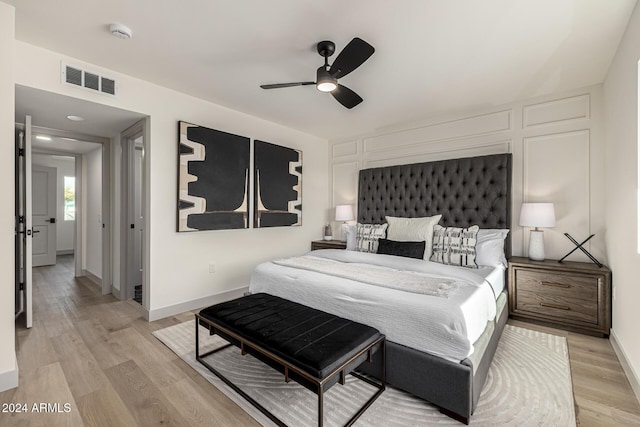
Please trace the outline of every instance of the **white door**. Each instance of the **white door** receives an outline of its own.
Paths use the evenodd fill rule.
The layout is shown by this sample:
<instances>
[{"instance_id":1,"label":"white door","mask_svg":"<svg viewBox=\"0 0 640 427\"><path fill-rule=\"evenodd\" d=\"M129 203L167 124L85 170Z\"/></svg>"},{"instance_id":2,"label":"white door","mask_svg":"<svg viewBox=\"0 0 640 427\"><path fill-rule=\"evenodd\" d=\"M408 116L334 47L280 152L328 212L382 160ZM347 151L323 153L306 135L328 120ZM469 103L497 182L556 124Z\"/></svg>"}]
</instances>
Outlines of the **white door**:
<instances>
[{"instance_id":1,"label":"white door","mask_svg":"<svg viewBox=\"0 0 640 427\"><path fill-rule=\"evenodd\" d=\"M56 233L57 169L38 165L32 165L32 210L33 246L32 251L33 263L33 267L48 265L54 265L56 262Z\"/></svg>"},{"instance_id":2,"label":"white door","mask_svg":"<svg viewBox=\"0 0 640 427\"><path fill-rule=\"evenodd\" d=\"M148 306L148 294L145 290L145 273L144 269L146 248L148 243L144 228L146 211L145 200L144 169L145 146L144 135L145 120L142 120L122 132L121 136L122 146L122 185L122 211L121 222L126 225L121 236L121 267L121 284L120 295L122 299L134 298L144 306ZM137 286L139 291L135 293Z\"/></svg>"},{"instance_id":3,"label":"white door","mask_svg":"<svg viewBox=\"0 0 640 427\"><path fill-rule=\"evenodd\" d=\"M134 263L132 283L136 286L142 285L143 267L143 252L144 227L143 190L142 192L144 152L142 142L142 135L135 140L134 151L134 198L134 213L133 217L134 223Z\"/></svg>"},{"instance_id":4,"label":"white door","mask_svg":"<svg viewBox=\"0 0 640 427\"><path fill-rule=\"evenodd\" d=\"M24 129L19 132L16 150L16 247L16 292L20 293L20 305L19 312L24 312L27 328L31 328L33 323L32 312L32 222L31 175L31 116L26 116Z\"/></svg>"}]
</instances>

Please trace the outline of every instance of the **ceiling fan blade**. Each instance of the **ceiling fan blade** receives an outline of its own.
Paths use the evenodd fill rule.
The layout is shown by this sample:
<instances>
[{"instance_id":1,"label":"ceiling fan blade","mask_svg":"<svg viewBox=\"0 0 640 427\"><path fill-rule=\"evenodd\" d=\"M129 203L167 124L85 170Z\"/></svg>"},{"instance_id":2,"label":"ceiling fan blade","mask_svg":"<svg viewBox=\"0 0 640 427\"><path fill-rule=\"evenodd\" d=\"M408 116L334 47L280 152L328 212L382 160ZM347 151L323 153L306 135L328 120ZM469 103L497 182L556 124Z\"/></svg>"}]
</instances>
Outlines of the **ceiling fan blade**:
<instances>
[{"instance_id":1,"label":"ceiling fan blade","mask_svg":"<svg viewBox=\"0 0 640 427\"><path fill-rule=\"evenodd\" d=\"M365 41L357 37L347 44L334 61L329 70L329 74L336 78L341 78L353 71L361 65L374 53L375 49Z\"/></svg>"},{"instance_id":2,"label":"ceiling fan blade","mask_svg":"<svg viewBox=\"0 0 640 427\"><path fill-rule=\"evenodd\" d=\"M313 82L293 82L291 83L269 84L259 86L263 89L271 89L282 88L299 86L310 85L314 85L317 83Z\"/></svg>"},{"instance_id":3,"label":"ceiling fan blade","mask_svg":"<svg viewBox=\"0 0 640 427\"><path fill-rule=\"evenodd\" d=\"M359 95L350 89L345 86L338 84L336 89L333 91L331 93L336 100L342 104L346 108L350 109L360 104L363 100Z\"/></svg>"}]
</instances>

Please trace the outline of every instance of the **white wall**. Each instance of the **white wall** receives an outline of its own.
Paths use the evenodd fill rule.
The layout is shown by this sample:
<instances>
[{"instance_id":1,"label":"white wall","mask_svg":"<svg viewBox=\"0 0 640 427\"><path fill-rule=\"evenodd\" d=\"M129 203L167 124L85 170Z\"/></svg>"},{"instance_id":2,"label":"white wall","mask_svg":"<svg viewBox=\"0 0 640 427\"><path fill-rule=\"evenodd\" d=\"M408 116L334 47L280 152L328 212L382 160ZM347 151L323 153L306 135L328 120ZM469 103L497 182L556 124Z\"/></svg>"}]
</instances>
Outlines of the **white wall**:
<instances>
[{"instance_id":1,"label":"white wall","mask_svg":"<svg viewBox=\"0 0 640 427\"><path fill-rule=\"evenodd\" d=\"M171 306L200 300L247 285L252 270L259 262L281 256L300 254L309 250L311 240L321 237L322 227L327 208L327 141L319 138L232 110L137 79L22 42L16 41L15 57L16 83L23 85L118 107L150 116L150 140L145 152L145 177L150 186L146 201L149 208L147 242L150 252L147 256L146 282L150 284L149 307L151 311L163 309L163 315L169 314ZM204 126L303 150L303 223L302 227L176 233L177 164L177 123L180 119ZM60 84L60 60L117 77L119 81L119 97L113 98ZM216 273L209 274L209 263L216 263Z\"/></svg>"},{"instance_id":2,"label":"white wall","mask_svg":"<svg viewBox=\"0 0 640 427\"><path fill-rule=\"evenodd\" d=\"M46 154L33 154L31 163L44 166L53 167L57 169L57 189L56 212L57 241L56 248L57 252L72 253L74 249L75 221L64 221L64 177L67 176L75 177L75 159L71 157L56 157Z\"/></svg>"},{"instance_id":3,"label":"white wall","mask_svg":"<svg viewBox=\"0 0 640 427\"><path fill-rule=\"evenodd\" d=\"M83 263L82 268L97 277L102 279L102 146L83 155L83 203Z\"/></svg>"},{"instance_id":4,"label":"white wall","mask_svg":"<svg viewBox=\"0 0 640 427\"><path fill-rule=\"evenodd\" d=\"M608 72L604 85L606 128L606 216L607 234L606 245L613 274L614 286L613 309L613 336L618 345L621 354L628 363L627 372L632 379L636 394L640 400L640 343L638 328L640 321L640 311L637 306L640 299L640 256L638 252L638 112L638 62L640 55L640 8L636 6L624 36Z\"/></svg>"},{"instance_id":5,"label":"white wall","mask_svg":"<svg viewBox=\"0 0 640 427\"><path fill-rule=\"evenodd\" d=\"M18 386L18 376L15 351L14 288L14 237L15 233L14 200L14 189L12 184L14 180L14 122L15 118L14 81L14 39L15 11L13 7L0 2L0 61L1 65L0 70L0 146L3 153L0 157L0 181L5 183L2 207L0 211L0 269L3 273L0 283L0 391Z\"/></svg>"},{"instance_id":6,"label":"white wall","mask_svg":"<svg viewBox=\"0 0 640 427\"><path fill-rule=\"evenodd\" d=\"M355 204L357 199L357 174L360 169L399 164L415 163L441 159L509 152L513 153L512 210L512 243L514 255L527 255L529 231L518 226L521 202L554 202L558 226L545 230L546 258L559 259L572 249L573 245L562 233L567 232L581 241L593 233L597 234L586 246L601 262L606 262L604 215L604 151L602 101L602 89L600 85L528 100L498 107L478 109L422 122L406 124L373 132L353 138L330 142L330 206L341 204ZM588 258L578 251L568 259L589 262Z\"/></svg>"}]
</instances>

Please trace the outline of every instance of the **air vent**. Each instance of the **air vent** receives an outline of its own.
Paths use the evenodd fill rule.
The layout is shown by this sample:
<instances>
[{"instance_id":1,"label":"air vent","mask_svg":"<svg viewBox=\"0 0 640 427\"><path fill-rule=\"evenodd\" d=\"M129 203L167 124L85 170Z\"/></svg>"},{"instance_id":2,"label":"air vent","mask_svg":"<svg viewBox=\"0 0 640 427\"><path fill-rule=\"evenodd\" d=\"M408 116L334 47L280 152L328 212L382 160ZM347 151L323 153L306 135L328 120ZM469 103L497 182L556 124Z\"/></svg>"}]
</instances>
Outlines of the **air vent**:
<instances>
[{"instance_id":1,"label":"air vent","mask_svg":"<svg viewBox=\"0 0 640 427\"><path fill-rule=\"evenodd\" d=\"M83 74L82 70L67 66L66 69L66 82L73 85L82 86L82 74Z\"/></svg>"},{"instance_id":2,"label":"air vent","mask_svg":"<svg viewBox=\"0 0 640 427\"><path fill-rule=\"evenodd\" d=\"M104 76L72 66L63 63L61 69L61 75L63 83L87 89L92 91L114 96L117 94L117 83L114 79Z\"/></svg>"},{"instance_id":3,"label":"air vent","mask_svg":"<svg viewBox=\"0 0 640 427\"><path fill-rule=\"evenodd\" d=\"M100 76L85 71L84 76L85 78L84 83L84 87L87 88L95 90L100 90L99 86L100 82Z\"/></svg>"},{"instance_id":4,"label":"air vent","mask_svg":"<svg viewBox=\"0 0 640 427\"><path fill-rule=\"evenodd\" d=\"M102 76L101 81L101 91L108 94L115 95L116 88L115 81L111 79Z\"/></svg>"}]
</instances>

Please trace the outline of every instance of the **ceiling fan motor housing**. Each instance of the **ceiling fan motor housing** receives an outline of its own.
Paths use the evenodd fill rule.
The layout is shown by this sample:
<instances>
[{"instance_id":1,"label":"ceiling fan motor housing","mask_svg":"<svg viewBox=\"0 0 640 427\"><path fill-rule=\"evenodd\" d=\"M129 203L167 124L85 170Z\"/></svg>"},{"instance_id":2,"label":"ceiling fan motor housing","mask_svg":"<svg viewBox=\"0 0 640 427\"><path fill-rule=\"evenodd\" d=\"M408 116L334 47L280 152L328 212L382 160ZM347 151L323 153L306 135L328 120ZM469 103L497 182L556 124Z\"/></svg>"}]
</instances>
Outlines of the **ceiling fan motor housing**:
<instances>
[{"instance_id":1,"label":"ceiling fan motor housing","mask_svg":"<svg viewBox=\"0 0 640 427\"><path fill-rule=\"evenodd\" d=\"M328 70L325 66L322 66L317 69L316 87L321 91L325 92L329 92L333 90L337 87L337 79L331 76Z\"/></svg>"}]
</instances>

